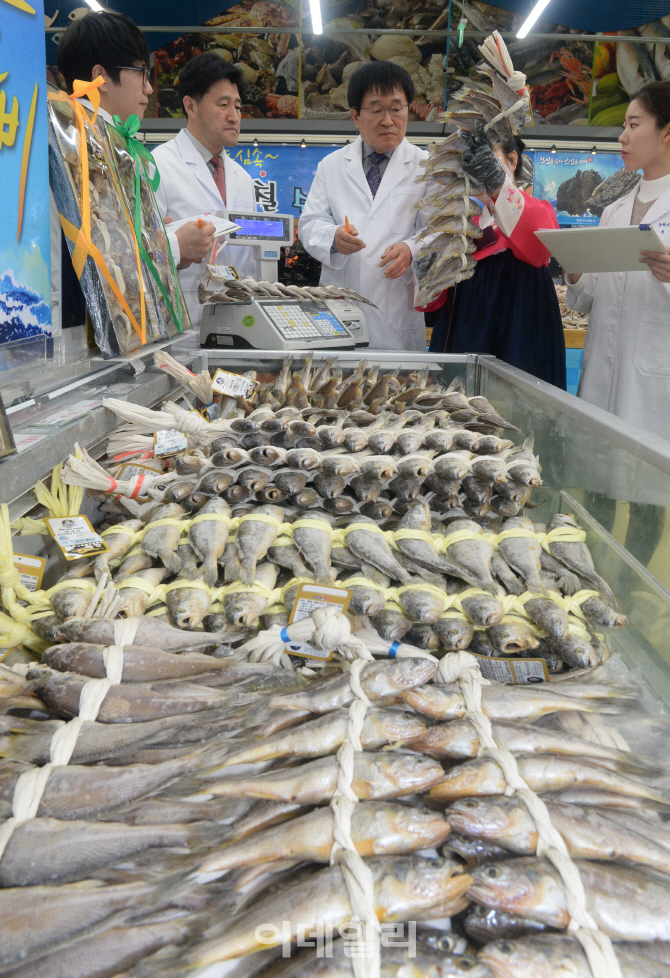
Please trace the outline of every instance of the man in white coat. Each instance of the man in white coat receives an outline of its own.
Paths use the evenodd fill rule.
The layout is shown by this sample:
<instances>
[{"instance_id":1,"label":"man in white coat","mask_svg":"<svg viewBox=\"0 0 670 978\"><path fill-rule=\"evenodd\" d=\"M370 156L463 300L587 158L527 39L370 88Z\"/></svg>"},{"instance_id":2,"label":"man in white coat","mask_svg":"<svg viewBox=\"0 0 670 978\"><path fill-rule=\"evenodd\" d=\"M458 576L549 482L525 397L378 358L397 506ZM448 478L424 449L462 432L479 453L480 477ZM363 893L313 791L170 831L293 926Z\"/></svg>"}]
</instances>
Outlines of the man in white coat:
<instances>
[{"instance_id":1,"label":"man in white coat","mask_svg":"<svg viewBox=\"0 0 670 978\"><path fill-rule=\"evenodd\" d=\"M351 76L347 93L351 114L360 135L355 142L325 157L319 165L299 223L299 236L306 250L322 264L321 283L353 288L379 308L365 307L371 349L426 351L424 316L415 310L412 259L419 246L416 236L427 222L427 210L415 208L425 198L428 185L415 179L423 172L419 164L429 154L406 141L408 108L414 97L414 86L409 72L392 62L371 62L360 67Z\"/></svg>"},{"instance_id":2,"label":"man in white coat","mask_svg":"<svg viewBox=\"0 0 670 978\"><path fill-rule=\"evenodd\" d=\"M255 189L250 175L224 152L224 148L237 146L240 130L243 77L239 69L223 60L213 52L196 55L181 71L179 79L180 94L188 120L187 126L175 137L152 152L160 174L160 183L156 196L161 213L174 221L227 208L231 210L256 211ZM202 306L198 300L198 286L203 270L202 262L181 269L179 277L193 326L198 329L202 316ZM255 276L256 264L249 248L228 245L217 250L216 263L234 265L241 277Z\"/></svg>"}]
</instances>

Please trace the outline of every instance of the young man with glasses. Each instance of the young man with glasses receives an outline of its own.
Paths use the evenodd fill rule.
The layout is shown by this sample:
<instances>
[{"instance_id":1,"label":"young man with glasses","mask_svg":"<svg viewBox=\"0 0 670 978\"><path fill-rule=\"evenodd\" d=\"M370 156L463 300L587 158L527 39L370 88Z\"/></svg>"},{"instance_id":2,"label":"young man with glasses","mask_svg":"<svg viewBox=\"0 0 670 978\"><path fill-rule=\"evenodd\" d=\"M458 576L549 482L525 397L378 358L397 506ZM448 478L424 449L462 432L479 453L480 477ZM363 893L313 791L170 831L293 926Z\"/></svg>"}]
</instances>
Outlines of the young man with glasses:
<instances>
[{"instance_id":1,"label":"young man with glasses","mask_svg":"<svg viewBox=\"0 0 670 978\"><path fill-rule=\"evenodd\" d=\"M365 307L371 349L426 351L424 315L414 309L414 279L411 262L418 245L416 237L427 221L427 212L420 206L429 185L415 180L422 172L419 163L429 155L405 139L409 107L414 97L414 86L409 72L392 62L372 62L359 67L350 78L348 90L349 110L360 135L355 142L327 156L319 165L299 223L299 236L306 250L322 263L321 283L353 288L379 308Z\"/></svg>"},{"instance_id":2,"label":"young man with glasses","mask_svg":"<svg viewBox=\"0 0 670 978\"><path fill-rule=\"evenodd\" d=\"M116 114L124 124L133 113L142 119L153 91L150 79L150 54L145 36L130 18L120 13L105 11L100 13L91 13L73 22L64 33L58 45L57 64L71 93L74 80L92 81L101 76L105 79L98 90L100 94L99 116L110 124ZM168 236L176 267L184 268L205 258L213 240L213 225L208 224L201 228L193 221ZM93 108L89 101L81 98L82 104L92 112Z\"/></svg>"}]
</instances>

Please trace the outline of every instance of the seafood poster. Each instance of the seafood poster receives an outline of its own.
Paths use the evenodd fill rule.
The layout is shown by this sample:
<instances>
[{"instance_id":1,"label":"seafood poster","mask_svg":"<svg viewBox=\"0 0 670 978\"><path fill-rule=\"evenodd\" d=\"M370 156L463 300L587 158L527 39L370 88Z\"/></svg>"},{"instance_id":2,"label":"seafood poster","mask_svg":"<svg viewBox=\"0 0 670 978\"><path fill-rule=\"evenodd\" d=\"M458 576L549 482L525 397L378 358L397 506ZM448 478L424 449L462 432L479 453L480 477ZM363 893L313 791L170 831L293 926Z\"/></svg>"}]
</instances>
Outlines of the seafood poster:
<instances>
[{"instance_id":1,"label":"seafood poster","mask_svg":"<svg viewBox=\"0 0 670 978\"><path fill-rule=\"evenodd\" d=\"M50 332L51 318L49 199L47 141L44 18L42 1L22 4L24 10L6 0L0 0L2 16L0 38L0 176L3 193L3 218L0 228L0 344Z\"/></svg>"},{"instance_id":2,"label":"seafood poster","mask_svg":"<svg viewBox=\"0 0 670 978\"><path fill-rule=\"evenodd\" d=\"M625 166L619 153L600 153L593 155L587 152L561 151L554 153L536 149L534 156L533 196L538 199L548 200L556 210L560 226L598 225L600 218L590 210L590 198L600 184Z\"/></svg>"}]
</instances>

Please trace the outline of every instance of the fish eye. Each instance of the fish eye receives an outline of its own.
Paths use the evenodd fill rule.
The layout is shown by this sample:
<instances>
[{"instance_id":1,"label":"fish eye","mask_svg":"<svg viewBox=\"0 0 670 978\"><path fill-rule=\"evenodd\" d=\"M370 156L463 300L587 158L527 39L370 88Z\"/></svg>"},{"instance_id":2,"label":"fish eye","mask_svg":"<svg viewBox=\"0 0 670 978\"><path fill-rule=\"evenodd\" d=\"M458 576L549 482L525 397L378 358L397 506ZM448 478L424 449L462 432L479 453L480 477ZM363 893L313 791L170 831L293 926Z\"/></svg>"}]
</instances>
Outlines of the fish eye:
<instances>
[{"instance_id":1,"label":"fish eye","mask_svg":"<svg viewBox=\"0 0 670 978\"><path fill-rule=\"evenodd\" d=\"M467 957L463 957L459 959L458 966L460 970L471 970L475 965L475 961L472 959Z\"/></svg>"},{"instance_id":2,"label":"fish eye","mask_svg":"<svg viewBox=\"0 0 670 978\"><path fill-rule=\"evenodd\" d=\"M462 807L470 808L474 808L478 807L478 802L473 799L467 799L461 802Z\"/></svg>"},{"instance_id":3,"label":"fish eye","mask_svg":"<svg viewBox=\"0 0 670 978\"><path fill-rule=\"evenodd\" d=\"M501 952L506 953L511 953L513 950L513 946L510 942L506 941L499 941L496 946Z\"/></svg>"},{"instance_id":4,"label":"fish eye","mask_svg":"<svg viewBox=\"0 0 670 978\"><path fill-rule=\"evenodd\" d=\"M475 916L482 917L486 917L488 913L488 908L481 905L475 905L473 912Z\"/></svg>"},{"instance_id":5,"label":"fish eye","mask_svg":"<svg viewBox=\"0 0 670 978\"><path fill-rule=\"evenodd\" d=\"M484 871L489 878L496 878L500 875L500 871L498 867L494 866L489 866Z\"/></svg>"},{"instance_id":6,"label":"fish eye","mask_svg":"<svg viewBox=\"0 0 670 978\"><path fill-rule=\"evenodd\" d=\"M445 952L451 952L455 946L455 942L453 938L448 935L444 935L436 940L436 947L438 951Z\"/></svg>"}]
</instances>

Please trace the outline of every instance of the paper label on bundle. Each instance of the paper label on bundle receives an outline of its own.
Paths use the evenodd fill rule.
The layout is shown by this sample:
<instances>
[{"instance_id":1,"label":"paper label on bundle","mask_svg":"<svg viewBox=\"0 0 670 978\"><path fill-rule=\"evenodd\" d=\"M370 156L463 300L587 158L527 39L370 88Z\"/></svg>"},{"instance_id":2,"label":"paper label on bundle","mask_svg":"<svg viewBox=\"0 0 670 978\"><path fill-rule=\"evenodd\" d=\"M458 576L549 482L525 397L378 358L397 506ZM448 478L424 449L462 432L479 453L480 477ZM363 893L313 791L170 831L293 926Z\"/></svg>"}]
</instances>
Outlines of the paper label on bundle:
<instances>
[{"instance_id":1,"label":"paper label on bundle","mask_svg":"<svg viewBox=\"0 0 670 978\"><path fill-rule=\"evenodd\" d=\"M502 683L518 685L527 684L536 684L549 681L549 673L545 659L517 658L501 658L484 656L476 653L470 653L475 655L478 660L482 675L486 678Z\"/></svg>"},{"instance_id":2,"label":"paper label on bundle","mask_svg":"<svg viewBox=\"0 0 670 978\"><path fill-rule=\"evenodd\" d=\"M187 439L184 434L174 429L166 429L154 433L154 454L156 458L166 458L178 455L186 452L187 448Z\"/></svg>"},{"instance_id":3,"label":"paper label on bundle","mask_svg":"<svg viewBox=\"0 0 670 978\"><path fill-rule=\"evenodd\" d=\"M218 415L218 404L212 402L211 404L207 405L201 410L200 414L206 421L210 422L216 420Z\"/></svg>"},{"instance_id":4,"label":"paper label on bundle","mask_svg":"<svg viewBox=\"0 0 670 978\"><path fill-rule=\"evenodd\" d=\"M87 517L83 516L73 516L62 518L45 518L45 522L50 533L64 554L67 560L74 560L87 556L108 552L110 549L105 540L96 533Z\"/></svg>"},{"instance_id":5,"label":"paper label on bundle","mask_svg":"<svg viewBox=\"0 0 670 978\"><path fill-rule=\"evenodd\" d=\"M116 477L117 481L129 481L144 475L153 476L160 473L149 465L126 463L120 466ZM132 497L140 501L146 501L151 498L146 492L142 492L140 487L139 493Z\"/></svg>"},{"instance_id":6,"label":"paper label on bundle","mask_svg":"<svg viewBox=\"0 0 670 978\"><path fill-rule=\"evenodd\" d=\"M351 597L351 591L319 585L302 583L297 593L289 621L289 625L312 615L313 611L324 606L336 607L343 615L348 608ZM333 653L313 646L305 642L289 642L285 648L286 653L299 656L320 659L326 661L333 659Z\"/></svg>"},{"instance_id":7,"label":"paper label on bundle","mask_svg":"<svg viewBox=\"0 0 670 978\"><path fill-rule=\"evenodd\" d=\"M63 426L87 414L100 406L101 400L82 400L46 418L31 423L30 427L58 427Z\"/></svg>"},{"instance_id":8,"label":"paper label on bundle","mask_svg":"<svg viewBox=\"0 0 670 978\"><path fill-rule=\"evenodd\" d=\"M230 373L218 368L212 381L212 389L215 393L224 394L237 397L240 396L250 400L254 397L259 384L255 381L241 375Z\"/></svg>"},{"instance_id":9,"label":"paper label on bundle","mask_svg":"<svg viewBox=\"0 0 670 978\"><path fill-rule=\"evenodd\" d=\"M212 278L225 281L234 280L239 280L239 274L234 266L228 265L208 264L207 267L209 273Z\"/></svg>"},{"instance_id":10,"label":"paper label on bundle","mask_svg":"<svg viewBox=\"0 0 670 978\"><path fill-rule=\"evenodd\" d=\"M13 553L13 562L18 571L20 576L21 584L30 591L37 591L41 586L46 563L44 558L16 553Z\"/></svg>"}]
</instances>

